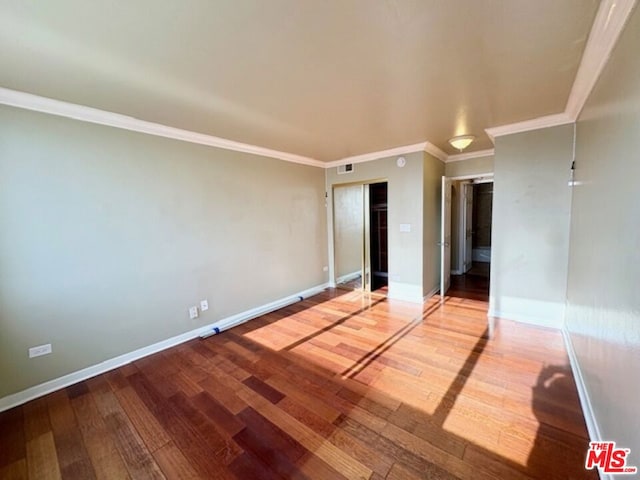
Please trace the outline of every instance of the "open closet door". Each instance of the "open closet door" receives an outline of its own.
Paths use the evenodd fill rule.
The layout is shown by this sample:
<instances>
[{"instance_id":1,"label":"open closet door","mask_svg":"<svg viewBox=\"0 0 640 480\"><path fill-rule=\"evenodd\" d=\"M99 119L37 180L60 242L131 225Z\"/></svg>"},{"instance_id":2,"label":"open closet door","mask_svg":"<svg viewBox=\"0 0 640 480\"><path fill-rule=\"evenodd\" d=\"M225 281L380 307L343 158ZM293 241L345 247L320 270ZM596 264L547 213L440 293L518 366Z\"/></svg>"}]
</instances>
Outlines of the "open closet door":
<instances>
[{"instance_id":1,"label":"open closet door","mask_svg":"<svg viewBox=\"0 0 640 480\"><path fill-rule=\"evenodd\" d=\"M440 294L443 299L450 285L451 265L451 256L450 252L451 236L451 204L452 184L451 180L443 176L442 181L441 218L441 238L439 243L441 250L441 267Z\"/></svg>"}]
</instances>

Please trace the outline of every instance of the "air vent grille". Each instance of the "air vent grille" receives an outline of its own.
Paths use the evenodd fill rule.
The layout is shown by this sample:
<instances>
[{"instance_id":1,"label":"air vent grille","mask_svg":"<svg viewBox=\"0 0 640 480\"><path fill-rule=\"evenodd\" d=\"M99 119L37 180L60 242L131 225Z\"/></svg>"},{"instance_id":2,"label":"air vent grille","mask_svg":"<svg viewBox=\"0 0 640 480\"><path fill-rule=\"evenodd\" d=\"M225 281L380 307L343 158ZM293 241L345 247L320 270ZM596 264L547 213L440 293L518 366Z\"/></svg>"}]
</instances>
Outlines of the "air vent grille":
<instances>
[{"instance_id":1,"label":"air vent grille","mask_svg":"<svg viewBox=\"0 0 640 480\"><path fill-rule=\"evenodd\" d=\"M341 165L337 167L337 173L340 174L345 174L353 172L353 164L344 164L346 165Z\"/></svg>"}]
</instances>

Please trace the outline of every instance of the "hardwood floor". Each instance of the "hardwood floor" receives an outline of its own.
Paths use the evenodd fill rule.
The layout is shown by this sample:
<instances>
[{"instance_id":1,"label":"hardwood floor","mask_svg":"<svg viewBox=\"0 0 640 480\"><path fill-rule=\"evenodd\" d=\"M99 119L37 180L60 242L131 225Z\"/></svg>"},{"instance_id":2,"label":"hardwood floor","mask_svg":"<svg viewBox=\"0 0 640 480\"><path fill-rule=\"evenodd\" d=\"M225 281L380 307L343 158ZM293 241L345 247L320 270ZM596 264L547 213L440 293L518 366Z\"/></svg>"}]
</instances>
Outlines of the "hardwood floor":
<instances>
[{"instance_id":1,"label":"hardwood floor","mask_svg":"<svg viewBox=\"0 0 640 480\"><path fill-rule=\"evenodd\" d=\"M208 339L191 341L0 414L0 479L236 478L241 479L305 478L438 479L594 479L598 476L583 469L588 440L576 389L559 332L499 320L489 338L484 302L449 297L442 305L436 298L421 306L340 290L328 291Z\"/></svg>"},{"instance_id":2,"label":"hardwood floor","mask_svg":"<svg viewBox=\"0 0 640 480\"><path fill-rule=\"evenodd\" d=\"M466 274L460 275L451 275L451 280L450 287L447 293L450 297L464 298L488 302L489 298L489 263L474 263L473 267Z\"/></svg>"}]
</instances>

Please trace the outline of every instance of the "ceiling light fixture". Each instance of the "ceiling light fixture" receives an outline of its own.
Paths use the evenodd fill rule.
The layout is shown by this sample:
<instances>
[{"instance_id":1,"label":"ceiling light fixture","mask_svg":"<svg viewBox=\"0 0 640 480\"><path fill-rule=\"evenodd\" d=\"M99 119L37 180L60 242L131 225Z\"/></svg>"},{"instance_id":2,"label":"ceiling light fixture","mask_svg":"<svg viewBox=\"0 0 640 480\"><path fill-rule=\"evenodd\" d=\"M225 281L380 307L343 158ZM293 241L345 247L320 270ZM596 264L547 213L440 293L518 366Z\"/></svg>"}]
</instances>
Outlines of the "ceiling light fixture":
<instances>
[{"instance_id":1,"label":"ceiling light fixture","mask_svg":"<svg viewBox=\"0 0 640 480\"><path fill-rule=\"evenodd\" d=\"M461 152L466 148L474 141L475 137L474 135L463 135L457 136L452 138L448 141L453 147L457 149Z\"/></svg>"}]
</instances>

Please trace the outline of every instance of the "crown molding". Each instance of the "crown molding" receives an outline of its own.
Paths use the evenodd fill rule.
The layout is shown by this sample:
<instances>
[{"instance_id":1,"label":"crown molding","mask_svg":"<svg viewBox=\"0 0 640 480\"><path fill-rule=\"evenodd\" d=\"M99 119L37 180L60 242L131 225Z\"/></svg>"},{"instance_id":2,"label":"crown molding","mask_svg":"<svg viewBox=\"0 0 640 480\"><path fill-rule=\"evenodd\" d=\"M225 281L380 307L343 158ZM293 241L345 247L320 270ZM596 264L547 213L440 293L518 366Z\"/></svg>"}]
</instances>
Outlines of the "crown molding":
<instances>
[{"instance_id":1,"label":"crown molding","mask_svg":"<svg viewBox=\"0 0 640 480\"><path fill-rule=\"evenodd\" d=\"M349 163L360 163L387 157L422 151L429 153L444 162L448 159L447 154L434 145L427 141L421 143L345 158L331 162L324 162L311 158L226 139L206 134L199 133L151 122L124 115L95 108L58 100L0 87L0 104L106 126L197 144L273 158L295 163L322 168L328 168Z\"/></svg>"},{"instance_id":2,"label":"crown molding","mask_svg":"<svg viewBox=\"0 0 640 480\"><path fill-rule=\"evenodd\" d=\"M449 156L448 154L447 154L439 148L431 143L427 141L425 143L424 150L427 154L428 153L437 158L443 162L446 162Z\"/></svg>"},{"instance_id":3,"label":"crown molding","mask_svg":"<svg viewBox=\"0 0 640 480\"><path fill-rule=\"evenodd\" d=\"M427 141L420 143L398 147L390 149L384 150L343 158L339 160L328 162L325 164L325 168L329 168L347 164L351 164L362 163L389 157L418 152L427 152L443 162L445 162L447 158L447 154L434 145Z\"/></svg>"},{"instance_id":4,"label":"crown molding","mask_svg":"<svg viewBox=\"0 0 640 480\"><path fill-rule=\"evenodd\" d=\"M462 153L453 155L449 155L445 163L449 163L454 162L467 160L477 158L492 156L494 155L495 151L494 149L485 149L487 150L473 151L475 152Z\"/></svg>"},{"instance_id":5,"label":"crown molding","mask_svg":"<svg viewBox=\"0 0 640 480\"><path fill-rule=\"evenodd\" d=\"M567 113L563 112L561 113L544 116L524 121L485 129L485 131L494 144L496 137L518 133L567 124L575 122Z\"/></svg>"},{"instance_id":6,"label":"crown molding","mask_svg":"<svg viewBox=\"0 0 640 480\"><path fill-rule=\"evenodd\" d=\"M278 159L294 163L324 168L324 162L298 155L243 143L209 135L176 128L90 107L71 103L13 90L0 87L0 104L16 107L82 121L176 140Z\"/></svg>"},{"instance_id":7,"label":"crown molding","mask_svg":"<svg viewBox=\"0 0 640 480\"><path fill-rule=\"evenodd\" d=\"M636 3L636 0L602 0L593 23L573 85L567 103L565 113L575 122L595 85L610 56L625 25Z\"/></svg>"}]
</instances>

